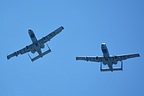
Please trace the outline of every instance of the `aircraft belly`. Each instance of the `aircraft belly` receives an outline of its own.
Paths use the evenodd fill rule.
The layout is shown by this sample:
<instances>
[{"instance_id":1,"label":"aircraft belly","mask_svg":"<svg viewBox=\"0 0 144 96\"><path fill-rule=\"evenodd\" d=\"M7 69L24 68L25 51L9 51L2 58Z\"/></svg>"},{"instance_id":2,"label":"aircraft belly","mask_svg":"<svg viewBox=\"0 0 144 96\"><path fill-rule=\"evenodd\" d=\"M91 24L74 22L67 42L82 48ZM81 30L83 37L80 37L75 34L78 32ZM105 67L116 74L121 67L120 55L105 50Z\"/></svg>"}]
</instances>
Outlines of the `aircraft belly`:
<instances>
[{"instance_id":1,"label":"aircraft belly","mask_svg":"<svg viewBox=\"0 0 144 96\"><path fill-rule=\"evenodd\" d=\"M110 62L109 58L104 58L103 60L103 64L109 64Z\"/></svg>"}]
</instances>

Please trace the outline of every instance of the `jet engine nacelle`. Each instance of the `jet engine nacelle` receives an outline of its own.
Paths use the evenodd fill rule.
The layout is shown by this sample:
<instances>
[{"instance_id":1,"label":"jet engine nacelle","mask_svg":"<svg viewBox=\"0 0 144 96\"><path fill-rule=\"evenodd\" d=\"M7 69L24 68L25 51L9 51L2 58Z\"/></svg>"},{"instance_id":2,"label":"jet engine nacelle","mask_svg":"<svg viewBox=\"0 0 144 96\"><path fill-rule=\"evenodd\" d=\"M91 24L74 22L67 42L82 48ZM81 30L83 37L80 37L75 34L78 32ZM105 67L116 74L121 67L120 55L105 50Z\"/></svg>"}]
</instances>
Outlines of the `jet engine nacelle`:
<instances>
[{"instance_id":1,"label":"jet engine nacelle","mask_svg":"<svg viewBox=\"0 0 144 96\"><path fill-rule=\"evenodd\" d=\"M117 55L116 57L115 55L112 61L113 64L117 64L118 63L117 59Z\"/></svg>"},{"instance_id":2,"label":"jet engine nacelle","mask_svg":"<svg viewBox=\"0 0 144 96\"><path fill-rule=\"evenodd\" d=\"M36 52L35 49L31 49L31 52L34 53Z\"/></svg>"},{"instance_id":3,"label":"jet engine nacelle","mask_svg":"<svg viewBox=\"0 0 144 96\"><path fill-rule=\"evenodd\" d=\"M35 49L33 48L28 47L30 46L26 46L26 49L29 50L33 53L35 53Z\"/></svg>"},{"instance_id":4,"label":"jet engine nacelle","mask_svg":"<svg viewBox=\"0 0 144 96\"><path fill-rule=\"evenodd\" d=\"M104 66L105 65L108 64L106 62L102 62Z\"/></svg>"},{"instance_id":5,"label":"jet engine nacelle","mask_svg":"<svg viewBox=\"0 0 144 96\"><path fill-rule=\"evenodd\" d=\"M114 64L117 64L117 61L115 60L111 62Z\"/></svg>"},{"instance_id":6,"label":"jet engine nacelle","mask_svg":"<svg viewBox=\"0 0 144 96\"><path fill-rule=\"evenodd\" d=\"M44 43L40 43L40 48L44 48L45 47Z\"/></svg>"}]
</instances>

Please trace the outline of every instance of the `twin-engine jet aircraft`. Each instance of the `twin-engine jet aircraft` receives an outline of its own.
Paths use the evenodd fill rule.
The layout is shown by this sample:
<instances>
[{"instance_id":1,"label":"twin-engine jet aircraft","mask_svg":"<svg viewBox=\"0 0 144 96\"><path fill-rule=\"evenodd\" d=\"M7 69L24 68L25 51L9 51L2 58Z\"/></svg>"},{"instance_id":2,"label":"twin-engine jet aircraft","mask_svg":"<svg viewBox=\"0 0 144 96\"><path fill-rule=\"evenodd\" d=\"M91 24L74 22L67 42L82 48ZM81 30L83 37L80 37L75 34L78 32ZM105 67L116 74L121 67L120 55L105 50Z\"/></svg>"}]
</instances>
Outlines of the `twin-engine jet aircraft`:
<instances>
[{"instance_id":1,"label":"twin-engine jet aircraft","mask_svg":"<svg viewBox=\"0 0 144 96\"><path fill-rule=\"evenodd\" d=\"M105 43L102 43L101 46L101 51L102 49L103 56L80 56L76 57L76 60L84 60L94 62L101 62L100 69L102 71L110 71L123 70L123 65L122 60L126 60L127 59L136 57L140 57L140 55L138 54L128 54L116 56L113 56L109 55L109 52ZM119 62L117 61L121 61L121 67L119 68L113 68L113 64L117 64ZM103 69L102 64L107 65L108 65L108 68L104 68Z\"/></svg>"},{"instance_id":2,"label":"twin-engine jet aircraft","mask_svg":"<svg viewBox=\"0 0 144 96\"><path fill-rule=\"evenodd\" d=\"M47 54L51 52L51 50L48 46L49 49L47 51L43 52L42 51L41 49L45 47L45 43L48 41L50 41L50 40L64 29L64 27L60 26L62 27L60 27L46 36L41 38L42 39L37 40L37 39L34 33L30 28L28 31L29 35L32 41L32 44L29 45L24 48L21 49L7 56L7 59L10 59L11 57L18 56L20 53L21 55L28 52L35 53L36 51L39 55L33 58L31 58L29 54L28 54L32 62L33 61L34 61L41 57L42 57Z\"/></svg>"}]
</instances>

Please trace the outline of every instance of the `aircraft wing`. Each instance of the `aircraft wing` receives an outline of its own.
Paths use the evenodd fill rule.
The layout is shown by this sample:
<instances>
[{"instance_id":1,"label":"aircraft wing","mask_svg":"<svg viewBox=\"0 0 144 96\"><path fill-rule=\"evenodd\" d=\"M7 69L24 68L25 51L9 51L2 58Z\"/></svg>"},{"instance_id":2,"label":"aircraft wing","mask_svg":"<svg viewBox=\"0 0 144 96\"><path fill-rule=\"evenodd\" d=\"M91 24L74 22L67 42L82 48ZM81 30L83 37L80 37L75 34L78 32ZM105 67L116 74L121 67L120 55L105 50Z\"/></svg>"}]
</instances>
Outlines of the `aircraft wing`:
<instances>
[{"instance_id":1,"label":"aircraft wing","mask_svg":"<svg viewBox=\"0 0 144 96\"><path fill-rule=\"evenodd\" d=\"M14 52L6 57L8 58L6 59L9 59L15 56L18 56L20 53L21 55L30 51L32 51L32 50L34 46L32 43L31 45L29 45L15 52Z\"/></svg>"},{"instance_id":2,"label":"aircraft wing","mask_svg":"<svg viewBox=\"0 0 144 96\"><path fill-rule=\"evenodd\" d=\"M131 58L140 57L140 55L138 54L126 54L124 55L114 56L110 56L110 58L114 60L114 59L118 61L126 60L127 59Z\"/></svg>"},{"instance_id":3,"label":"aircraft wing","mask_svg":"<svg viewBox=\"0 0 144 96\"><path fill-rule=\"evenodd\" d=\"M42 38L39 40L38 41L42 43L47 43L45 42L49 41L55 36L61 32L64 28L62 25L61 27L60 27L52 32L46 36Z\"/></svg>"},{"instance_id":4,"label":"aircraft wing","mask_svg":"<svg viewBox=\"0 0 144 96\"><path fill-rule=\"evenodd\" d=\"M82 60L94 62L102 62L103 57L101 56L94 56L96 57L92 56L79 56L75 58L77 59L75 60Z\"/></svg>"}]
</instances>

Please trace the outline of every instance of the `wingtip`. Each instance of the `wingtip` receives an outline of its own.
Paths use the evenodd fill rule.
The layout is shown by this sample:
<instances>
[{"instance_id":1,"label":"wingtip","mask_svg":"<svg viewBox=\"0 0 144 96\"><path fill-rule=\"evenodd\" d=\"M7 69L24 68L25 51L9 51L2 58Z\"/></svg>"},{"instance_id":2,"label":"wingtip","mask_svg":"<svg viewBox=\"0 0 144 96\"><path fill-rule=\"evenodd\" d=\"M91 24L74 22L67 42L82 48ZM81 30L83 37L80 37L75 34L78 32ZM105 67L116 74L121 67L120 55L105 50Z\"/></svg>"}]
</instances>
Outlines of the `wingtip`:
<instances>
[{"instance_id":1,"label":"wingtip","mask_svg":"<svg viewBox=\"0 0 144 96\"><path fill-rule=\"evenodd\" d=\"M77 60L79 60L77 56L76 59Z\"/></svg>"},{"instance_id":2,"label":"wingtip","mask_svg":"<svg viewBox=\"0 0 144 96\"><path fill-rule=\"evenodd\" d=\"M7 60L11 59L9 58L11 57L7 56Z\"/></svg>"},{"instance_id":3,"label":"wingtip","mask_svg":"<svg viewBox=\"0 0 144 96\"><path fill-rule=\"evenodd\" d=\"M63 28L65 27L61 26L62 29L65 29Z\"/></svg>"}]
</instances>

